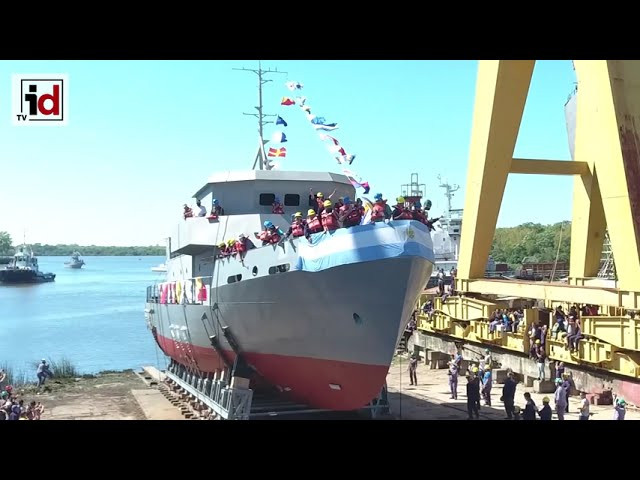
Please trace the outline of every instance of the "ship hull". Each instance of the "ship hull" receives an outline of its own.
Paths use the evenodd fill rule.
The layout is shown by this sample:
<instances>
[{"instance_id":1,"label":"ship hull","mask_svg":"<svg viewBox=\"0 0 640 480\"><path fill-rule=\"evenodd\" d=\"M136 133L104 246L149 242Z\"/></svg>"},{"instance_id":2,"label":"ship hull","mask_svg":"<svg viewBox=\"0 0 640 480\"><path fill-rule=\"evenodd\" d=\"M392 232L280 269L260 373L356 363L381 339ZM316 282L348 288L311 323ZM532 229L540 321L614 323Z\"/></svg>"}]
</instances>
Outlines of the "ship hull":
<instances>
[{"instance_id":1,"label":"ship hull","mask_svg":"<svg viewBox=\"0 0 640 480\"><path fill-rule=\"evenodd\" d=\"M75 263L71 264L65 264L66 269L67 268L76 269L81 269L84 265L84 263Z\"/></svg>"},{"instance_id":2,"label":"ship hull","mask_svg":"<svg viewBox=\"0 0 640 480\"><path fill-rule=\"evenodd\" d=\"M48 273L46 274L38 273L31 270L24 269L24 270L17 269L15 270L6 269L4 270L0 270L0 283L7 284L19 284L40 283L54 281L55 279L55 274Z\"/></svg>"},{"instance_id":3,"label":"ship hull","mask_svg":"<svg viewBox=\"0 0 640 480\"><path fill-rule=\"evenodd\" d=\"M196 368L206 374L224 369L224 362L210 343L209 336L216 335L227 358L233 361L235 354L223 335L222 327L227 326L237 340L243 356L264 380L298 401L313 407L335 410L353 410L365 405L378 395L383 385L398 341L410 317L418 297L433 269L433 262L421 256L406 256L342 265L315 272L296 270L212 288L209 305L147 303L148 321L163 352L179 363Z\"/></svg>"}]
</instances>

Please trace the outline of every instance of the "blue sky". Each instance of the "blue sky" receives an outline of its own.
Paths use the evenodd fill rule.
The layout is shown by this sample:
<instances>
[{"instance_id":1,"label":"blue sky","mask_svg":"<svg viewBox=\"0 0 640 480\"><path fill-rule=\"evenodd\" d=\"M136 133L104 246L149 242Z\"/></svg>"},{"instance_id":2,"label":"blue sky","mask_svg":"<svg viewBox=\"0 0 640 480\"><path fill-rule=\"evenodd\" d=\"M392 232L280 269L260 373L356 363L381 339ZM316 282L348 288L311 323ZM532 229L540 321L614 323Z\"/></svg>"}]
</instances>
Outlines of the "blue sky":
<instances>
[{"instance_id":1,"label":"blue sky","mask_svg":"<svg viewBox=\"0 0 640 480\"><path fill-rule=\"evenodd\" d=\"M255 74L231 70L238 67L257 68L256 61L0 61L0 228L20 240L25 229L30 243L69 243L107 245L161 245L170 227L180 219L181 206L218 170L251 169L257 141L255 117L242 115L257 106L257 79ZM297 107L280 107L280 98L291 93L283 85L288 80L301 81L312 112L340 125L332 135L357 157L351 168L372 185L372 194L379 191L394 199L413 171L418 173L434 205L431 211L438 216L444 205L443 189L438 188L437 175L461 186L454 200L454 207L463 207L478 61L422 61L265 61L262 68L276 68L289 74L274 74L264 88L265 111L282 115L287 122L287 158L280 163L285 170L327 170L341 173L341 169ZM537 61L515 155L522 158L570 159L563 108L576 79L570 61ZM548 223L571 219L572 178L510 175L497 226L511 226L530 221ZM14 127L11 118L11 77L15 73L65 73L69 75L69 124L65 128ZM267 125L264 138L270 138L276 127Z\"/></svg>"}]
</instances>

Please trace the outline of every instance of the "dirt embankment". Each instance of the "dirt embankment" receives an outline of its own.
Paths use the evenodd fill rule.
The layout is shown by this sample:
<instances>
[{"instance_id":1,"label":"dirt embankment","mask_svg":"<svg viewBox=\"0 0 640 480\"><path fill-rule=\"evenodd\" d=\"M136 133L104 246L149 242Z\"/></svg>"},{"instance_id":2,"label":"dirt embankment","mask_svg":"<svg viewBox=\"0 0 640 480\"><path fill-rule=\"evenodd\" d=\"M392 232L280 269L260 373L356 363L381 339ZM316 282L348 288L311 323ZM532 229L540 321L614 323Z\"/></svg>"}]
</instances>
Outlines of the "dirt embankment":
<instances>
[{"instance_id":1,"label":"dirt embankment","mask_svg":"<svg viewBox=\"0 0 640 480\"><path fill-rule=\"evenodd\" d=\"M81 378L59 379L48 379L44 387L26 386L17 388L19 395L25 402L40 401L46 408L41 420L144 420L145 416L138 403L132 394L131 389L146 388L140 378L132 370L120 372L104 372L94 376L85 376Z\"/></svg>"}]
</instances>

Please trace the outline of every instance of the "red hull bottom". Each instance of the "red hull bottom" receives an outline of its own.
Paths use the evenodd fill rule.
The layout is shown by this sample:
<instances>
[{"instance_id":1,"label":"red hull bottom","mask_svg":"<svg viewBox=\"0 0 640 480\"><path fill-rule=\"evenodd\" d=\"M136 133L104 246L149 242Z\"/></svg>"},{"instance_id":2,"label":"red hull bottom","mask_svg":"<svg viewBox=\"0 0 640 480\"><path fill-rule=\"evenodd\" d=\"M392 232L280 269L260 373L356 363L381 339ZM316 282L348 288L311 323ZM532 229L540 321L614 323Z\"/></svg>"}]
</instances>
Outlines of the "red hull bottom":
<instances>
[{"instance_id":1,"label":"red hull bottom","mask_svg":"<svg viewBox=\"0 0 640 480\"><path fill-rule=\"evenodd\" d=\"M369 365L321 359L254 353L246 353L242 354L269 382L284 389L287 395L297 401L315 408L335 410L355 410L366 405L379 394L388 373L388 366L380 365ZM194 360L202 372L211 373L222 369L225 365L212 347L205 348L175 341L159 335L157 340L165 354L182 364L187 366ZM235 357L233 351L224 351L231 360ZM193 360L187 360L186 352L193 356Z\"/></svg>"}]
</instances>

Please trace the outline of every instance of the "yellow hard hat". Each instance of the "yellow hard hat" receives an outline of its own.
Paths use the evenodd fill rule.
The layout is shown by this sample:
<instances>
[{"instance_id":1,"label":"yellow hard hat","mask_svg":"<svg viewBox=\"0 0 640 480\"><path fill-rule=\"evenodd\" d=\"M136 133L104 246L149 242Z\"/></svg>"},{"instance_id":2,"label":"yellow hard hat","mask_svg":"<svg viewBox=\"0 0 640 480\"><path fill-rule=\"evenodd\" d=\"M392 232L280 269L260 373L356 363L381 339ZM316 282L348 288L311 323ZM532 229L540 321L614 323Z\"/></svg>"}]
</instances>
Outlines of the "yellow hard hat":
<instances>
[{"instance_id":1,"label":"yellow hard hat","mask_svg":"<svg viewBox=\"0 0 640 480\"><path fill-rule=\"evenodd\" d=\"M546 396L542 399L543 403L549 403L550 401L549 397Z\"/></svg>"},{"instance_id":2,"label":"yellow hard hat","mask_svg":"<svg viewBox=\"0 0 640 480\"><path fill-rule=\"evenodd\" d=\"M227 242L228 245L232 245L235 244L235 240L231 239L230 238Z\"/></svg>"},{"instance_id":3,"label":"yellow hard hat","mask_svg":"<svg viewBox=\"0 0 640 480\"><path fill-rule=\"evenodd\" d=\"M484 366L484 370L490 370L490 365L486 364Z\"/></svg>"},{"instance_id":4,"label":"yellow hard hat","mask_svg":"<svg viewBox=\"0 0 640 480\"><path fill-rule=\"evenodd\" d=\"M302 217L302 213L300 212L296 212L294 216L295 217Z\"/></svg>"},{"instance_id":5,"label":"yellow hard hat","mask_svg":"<svg viewBox=\"0 0 640 480\"><path fill-rule=\"evenodd\" d=\"M399 196L398 198L397 196L397 202L400 203L405 203L405 198L403 196Z\"/></svg>"},{"instance_id":6,"label":"yellow hard hat","mask_svg":"<svg viewBox=\"0 0 640 480\"><path fill-rule=\"evenodd\" d=\"M475 373L477 373L479 371L478 367L473 366L475 367L472 368L472 372Z\"/></svg>"},{"instance_id":7,"label":"yellow hard hat","mask_svg":"<svg viewBox=\"0 0 640 480\"><path fill-rule=\"evenodd\" d=\"M227 245L223 242L219 244L218 247L221 248L225 247Z\"/></svg>"},{"instance_id":8,"label":"yellow hard hat","mask_svg":"<svg viewBox=\"0 0 640 480\"><path fill-rule=\"evenodd\" d=\"M540 344L540 342L541 344L540 339L536 339L535 343L538 344Z\"/></svg>"},{"instance_id":9,"label":"yellow hard hat","mask_svg":"<svg viewBox=\"0 0 640 480\"><path fill-rule=\"evenodd\" d=\"M318 192L317 194L317 198L318 197L322 198L323 197L323 193L322 192Z\"/></svg>"},{"instance_id":10,"label":"yellow hard hat","mask_svg":"<svg viewBox=\"0 0 640 480\"><path fill-rule=\"evenodd\" d=\"M308 212L309 217L311 215L315 215L316 213L314 209L309 209Z\"/></svg>"},{"instance_id":11,"label":"yellow hard hat","mask_svg":"<svg viewBox=\"0 0 640 480\"><path fill-rule=\"evenodd\" d=\"M328 207L332 205L332 202L329 200L325 200L323 204L324 207Z\"/></svg>"}]
</instances>

